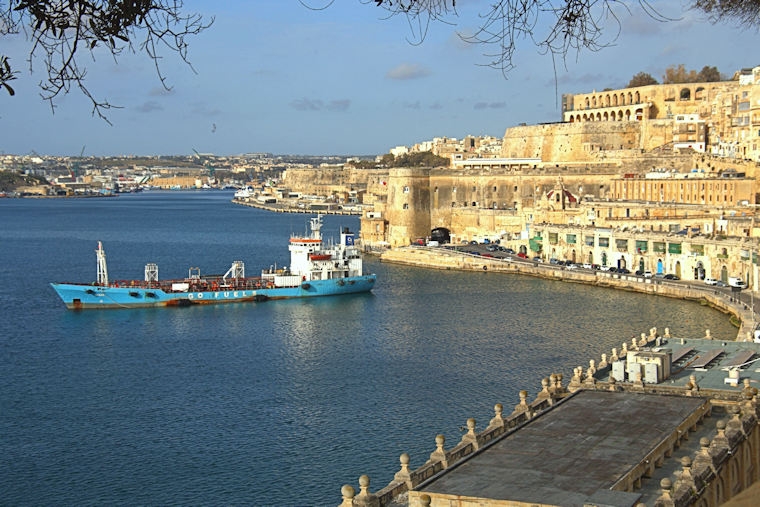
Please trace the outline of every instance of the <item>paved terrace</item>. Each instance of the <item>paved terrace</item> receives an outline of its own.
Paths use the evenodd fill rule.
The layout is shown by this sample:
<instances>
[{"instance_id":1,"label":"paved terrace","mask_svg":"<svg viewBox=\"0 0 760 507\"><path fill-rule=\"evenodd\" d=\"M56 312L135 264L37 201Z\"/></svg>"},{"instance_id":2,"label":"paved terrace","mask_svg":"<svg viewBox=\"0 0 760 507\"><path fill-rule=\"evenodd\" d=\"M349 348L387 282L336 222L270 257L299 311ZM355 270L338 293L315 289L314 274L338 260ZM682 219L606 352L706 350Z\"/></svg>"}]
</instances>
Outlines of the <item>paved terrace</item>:
<instances>
[{"instance_id":1,"label":"paved terrace","mask_svg":"<svg viewBox=\"0 0 760 507\"><path fill-rule=\"evenodd\" d=\"M427 462L416 470L409 470L409 456L401 455L401 469L390 484L373 495L366 477L360 479L361 492L356 496L352 487L343 486L344 505L449 506L452 502L484 506L549 505L573 506L594 505L625 507L642 504L652 506L663 499L663 480L670 481L672 497L710 486L708 482L696 483L681 480L683 472L692 465L701 474L698 464L711 460L713 469L720 471L737 448L730 447L749 435L757 425L757 389L760 385L760 343L678 338L660 334L653 327L648 334L589 360L588 368L577 367L566 386L562 386L562 375L554 374L544 380L534 402L528 402L526 390L520 393L520 401L509 416L502 416L502 405L495 405L495 416L484 431L476 434L474 419L467 420L468 432L448 450L443 435L436 437L437 446ZM644 383L640 379L619 381L611 378L612 361L625 358L629 352L672 355L671 375L659 383Z\"/></svg>"},{"instance_id":2,"label":"paved terrace","mask_svg":"<svg viewBox=\"0 0 760 507\"><path fill-rule=\"evenodd\" d=\"M527 503L583 507L588 504L601 504L611 506L634 506L642 494L610 490L616 483L646 458L650 451L668 438L677 427L686 432L704 410L705 399L595 391L580 391L508 436L420 488L420 492L451 498L483 498Z\"/></svg>"}]
</instances>

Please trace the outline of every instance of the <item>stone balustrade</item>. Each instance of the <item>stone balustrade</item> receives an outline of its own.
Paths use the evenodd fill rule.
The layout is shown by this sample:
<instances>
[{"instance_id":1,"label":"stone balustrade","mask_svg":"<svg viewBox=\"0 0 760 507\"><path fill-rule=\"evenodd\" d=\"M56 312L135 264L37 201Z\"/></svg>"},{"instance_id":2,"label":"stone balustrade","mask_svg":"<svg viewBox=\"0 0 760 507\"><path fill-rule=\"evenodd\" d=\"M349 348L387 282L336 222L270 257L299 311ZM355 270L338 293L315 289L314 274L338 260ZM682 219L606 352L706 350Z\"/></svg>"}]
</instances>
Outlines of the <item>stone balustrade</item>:
<instances>
[{"instance_id":1,"label":"stone balustrade","mask_svg":"<svg viewBox=\"0 0 760 507\"><path fill-rule=\"evenodd\" d=\"M669 328L665 329L664 337L659 335L656 328L651 328L648 333L642 333L640 341L634 338L631 344L622 343L619 353L617 348L601 355L601 361L590 359L588 369L578 366L566 388L562 384L563 374L553 374L541 381L541 389L532 403L527 401L528 391L519 391L519 402L508 417L503 416L503 404L494 405L494 416L482 432L476 432L476 420L471 418L466 421L467 430L459 442L447 451L445 437L439 434L435 438L436 447L426 462L414 471L409 469L410 457L406 452L400 455L400 469L388 485L374 493L369 490L370 478L363 474L359 479L360 491L357 495L353 486L345 485L341 489L343 501L338 507L377 507L397 505L400 497L479 450L486 448L501 437L518 430L520 426L583 389L638 392L656 394L691 396L698 392L705 400L704 404L680 424L673 434L653 448L646 457L616 482L612 489L623 491L633 491L640 487L643 478L652 476L654 469L661 466L706 417L710 416L714 406L721 406L733 415L728 422L721 420L716 423L717 434L712 441L704 438L700 441L701 449L693 459L688 457L682 461L682 470L676 482L664 478L660 483L662 494L655 504L659 507L678 507L688 505L694 497L689 495L709 487L709 480L731 459L742 444L752 438L757 439L758 416L758 389L751 386L747 379L741 392L699 388L693 374L684 385L664 384L644 384L640 378L633 382L620 382L610 376L612 362L625 358L629 351L662 343L662 339L671 339ZM415 505L429 505L431 499L423 493Z\"/></svg>"}]
</instances>

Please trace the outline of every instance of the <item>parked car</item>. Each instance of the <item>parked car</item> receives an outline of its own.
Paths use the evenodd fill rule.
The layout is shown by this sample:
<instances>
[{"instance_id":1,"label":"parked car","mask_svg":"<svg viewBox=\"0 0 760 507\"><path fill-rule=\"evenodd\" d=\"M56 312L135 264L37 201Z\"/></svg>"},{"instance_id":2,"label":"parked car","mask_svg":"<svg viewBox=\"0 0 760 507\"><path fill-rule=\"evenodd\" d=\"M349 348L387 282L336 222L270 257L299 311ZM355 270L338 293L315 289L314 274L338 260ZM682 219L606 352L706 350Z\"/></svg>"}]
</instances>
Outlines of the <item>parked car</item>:
<instances>
[{"instance_id":1,"label":"parked car","mask_svg":"<svg viewBox=\"0 0 760 507\"><path fill-rule=\"evenodd\" d=\"M664 279L671 280L679 280L681 279L677 276L673 274L665 274L664 277Z\"/></svg>"},{"instance_id":2,"label":"parked car","mask_svg":"<svg viewBox=\"0 0 760 507\"><path fill-rule=\"evenodd\" d=\"M532 259L535 262L543 263L543 259L541 257L537 256Z\"/></svg>"},{"instance_id":3,"label":"parked car","mask_svg":"<svg viewBox=\"0 0 760 507\"><path fill-rule=\"evenodd\" d=\"M651 271L647 270L645 270L644 273L644 277L647 278L651 278L653 277L653 273Z\"/></svg>"},{"instance_id":4,"label":"parked car","mask_svg":"<svg viewBox=\"0 0 760 507\"><path fill-rule=\"evenodd\" d=\"M715 286L718 282L719 281L715 279L710 277L706 277L703 282L707 285Z\"/></svg>"},{"instance_id":5,"label":"parked car","mask_svg":"<svg viewBox=\"0 0 760 507\"><path fill-rule=\"evenodd\" d=\"M521 252L517 254L517 256L523 259L527 259L527 255L524 253Z\"/></svg>"}]
</instances>

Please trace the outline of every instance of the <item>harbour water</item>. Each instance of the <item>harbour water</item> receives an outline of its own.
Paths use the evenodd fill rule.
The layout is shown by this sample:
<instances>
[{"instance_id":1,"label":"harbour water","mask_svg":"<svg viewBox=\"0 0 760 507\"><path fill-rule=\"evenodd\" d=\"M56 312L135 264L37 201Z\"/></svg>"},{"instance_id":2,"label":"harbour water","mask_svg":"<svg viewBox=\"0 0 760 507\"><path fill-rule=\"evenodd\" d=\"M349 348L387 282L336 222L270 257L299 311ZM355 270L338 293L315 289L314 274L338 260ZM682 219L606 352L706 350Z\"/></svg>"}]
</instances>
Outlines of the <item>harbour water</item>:
<instances>
[{"instance_id":1,"label":"harbour water","mask_svg":"<svg viewBox=\"0 0 760 507\"><path fill-rule=\"evenodd\" d=\"M0 505L240 505L338 505L342 484L357 485L359 475L369 474L373 491L386 485L398 469L398 455L409 452L413 468L422 464L434 449L435 434L445 434L448 447L458 441L467 418L475 417L481 430L492 416L494 403L503 403L507 414L524 388L534 398L542 378L557 371L569 375L574 368L653 327L669 327L676 337L701 337L708 328L716 339L733 339L736 333L727 316L694 303L518 276L429 270L389 265L368 257L364 268L379 275L372 294L308 300L179 308L71 312L67 311L48 284L53 281L93 281L96 273L94 248L103 241L111 279L141 278L145 262L157 262L161 278L183 277L190 267L223 274L234 260L244 260L247 274L288 262L287 237L306 230L309 215L279 214L232 205L230 192L150 192L104 199L0 199ZM358 230L358 217L326 216L323 231L327 239L345 225Z\"/></svg>"}]
</instances>

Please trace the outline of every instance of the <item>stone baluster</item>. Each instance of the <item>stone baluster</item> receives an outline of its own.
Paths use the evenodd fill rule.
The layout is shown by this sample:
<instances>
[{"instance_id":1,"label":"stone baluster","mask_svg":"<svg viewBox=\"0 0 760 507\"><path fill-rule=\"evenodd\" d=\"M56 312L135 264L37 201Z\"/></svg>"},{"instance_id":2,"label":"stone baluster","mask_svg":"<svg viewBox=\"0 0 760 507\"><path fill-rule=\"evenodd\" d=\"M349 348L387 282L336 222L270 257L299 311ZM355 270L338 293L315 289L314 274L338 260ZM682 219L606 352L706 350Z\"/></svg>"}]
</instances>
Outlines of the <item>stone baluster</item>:
<instances>
[{"instance_id":1,"label":"stone baluster","mask_svg":"<svg viewBox=\"0 0 760 507\"><path fill-rule=\"evenodd\" d=\"M553 395L557 394L557 389L556 385L557 383L556 374L552 373L549 377L549 384L548 389L551 395Z\"/></svg>"},{"instance_id":2,"label":"stone baluster","mask_svg":"<svg viewBox=\"0 0 760 507\"><path fill-rule=\"evenodd\" d=\"M577 391L581 388L582 380L582 368L583 367L579 366L573 369L573 375L568 385L568 391L572 393Z\"/></svg>"},{"instance_id":3,"label":"stone baluster","mask_svg":"<svg viewBox=\"0 0 760 507\"><path fill-rule=\"evenodd\" d=\"M445 439L444 435L438 434L435 438L436 445L436 449L430 456L428 463L432 463L441 462L444 469L448 467L446 453L444 449Z\"/></svg>"},{"instance_id":4,"label":"stone baluster","mask_svg":"<svg viewBox=\"0 0 760 507\"><path fill-rule=\"evenodd\" d=\"M379 507L380 503L378 497L369 491L370 481L369 477L366 474L359 477L360 493L354 498L353 503L355 507Z\"/></svg>"},{"instance_id":5,"label":"stone baluster","mask_svg":"<svg viewBox=\"0 0 760 507\"><path fill-rule=\"evenodd\" d=\"M619 359L624 359L627 355L628 350L627 345L628 344L624 342L623 344L622 342L622 348L619 357L621 358Z\"/></svg>"},{"instance_id":6,"label":"stone baluster","mask_svg":"<svg viewBox=\"0 0 760 507\"><path fill-rule=\"evenodd\" d=\"M699 391L699 386L696 379L696 375L691 374L687 383L686 387L688 390L687 396L696 396Z\"/></svg>"},{"instance_id":7,"label":"stone baluster","mask_svg":"<svg viewBox=\"0 0 760 507\"><path fill-rule=\"evenodd\" d=\"M564 374L559 373L551 375L553 379L554 393L558 395L562 394L566 391L565 390L562 385L563 375Z\"/></svg>"},{"instance_id":8,"label":"stone baluster","mask_svg":"<svg viewBox=\"0 0 760 507\"><path fill-rule=\"evenodd\" d=\"M353 507L353 499L355 495L355 491L353 487L347 484L342 486L341 491L342 497L342 501L339 507Z\"/></svg>"},{"instance_id":9,"label":"stone baluster","mask_svg":"<svg viewBox=\"0 0 760 507\"><path fill-rule=\"evenodd\" d=\"M710 340L712 339L711 334L709 329L706 329L705 331L705 335L704 339L706 340Z\"/></svg>"},{"instance_id":10,"label":"stone baluster","mask_svg":"<svg viewBox=\"0 0 760 507\"><path fill-rule=\"evenodd\" d=\"M584 379L584 383L588 386L592 386L596 384L596 380L595 376L596 370L593 360L590 360L590 365L587 371Z\"/></svg>"},{"instance_id":11,"label":"stone baluster","mask_svg":"<svg viewBox=\"0 0 760 507\"><path fill-rule=\"evenodd\" d=\"M601 360L598 366L598 367L601 370L606 368L610 365L609 364L607 360L607 354L602 352L601 356Z\"/></svg>"},{"instance_id":12,"label":"stone baluster","mask_svg":"<svg viewBox=\"0 0 760 507\"><path fill-rule=\"evenodd\" d=\"M637 347L645 347L648 343L648 338L646 334L645 333L641 333L641 337L637 345L639 346Z\"/></svg>"},{"instance_id":13,"label":"stone baluster","mask_svg":"<svg viewBox=\"0 0 760 507\"><path fill-rule=\"evenodd\" d=\"M537 399L540 399L551 398L551 394L549 390L549 382L550 384L549 378L543 378L541 382L542 386L542 387L541 391L537 394Z\"/></svg>"},{"instance_id":14,"label":"stone baluster","mask_svg":"<svg viewBox=\"0 0 760 507\"><path fill-rule=\"evenodd\" d=\"M530 406L527 401L527 391L522 389L519 393L520 402L515 406L512 415L513 416L525 413L528 418L532 417L532 411Z\"/></svg>"},{"instance_id":15,"label":"stone baluster","mask_svg":"<svg viewBox=\"0 0 760 507\"><path fill-rule=\"evenodd\" d=\"M479 446L477 435L475 432L476 424L476 420L473 418L468 418L466 422L467 432L463 436L460 442L463 443L471 443L473 447L473 450L478 450Z\"/></svg>"},{"instance_id":16,"label":"stone baluster","mask_svg":"<svg viewBox=\"0 0 760 507\"><path fill-rule=\"evenodd\" d=\"M610 363L611 361L613 363L618 361L619 359L617 352L617 348L613 348L612 351L610 359Z\"/></svg>"},{"instance_id":17,"label":"stone baluster","mask_svg":"<svg viewBox=\"0 0 760 507\"><path fill-rule=\"evenodd\" d=\"M666 339L670 339L671 338L670 329L667 327L666 327L664 332L664 336Z\"/></svg>"},{"instance_id":18,"label":"stone baluster","mask_svg":"<svg viewBox=\"0 0 760 507\"><path fill-rule=\"evenodd\" d=\"M404 482L410 491L414 487L412 483L409 468L410 458L407 453L403 453L399 456L401 469L394 475L394 482Z\"/></svg>"},{"instance_id":19,"label":"stone baluster","mask_svg":"<svg viewBox=\"0 0 760 507\"><path fill-rule=\"evenodd\" d=\"M682 471L673 486L673 497L675 502L680 505L687 505L687 502L693 498L698 488L695 483L691 471L691 459L688 455L681 458Z\"/></svg>"},{"instance_id":20,"label":"stone baluster","mask_svg":"<svg viewBox=\"0 0 760 507\"><path fill-rule=\"evenodd\" d=\"M697 452L693 462L693 468L695 475L699 475L705 483L713 479L717 471L716 465L710 452L710 440L706 437L702 437L699 442L700 446L700 450Z\"/></svg>"},{"instance_id":21,"label":"stone baluster","mask_svg":"<svg viewBox=\"0 0 760 507\"><path fill-rule=\"evenodd\" d=\"M634 351L638 351L639 349L638 343L635 337L631 339L631 343L630 350Z\"/></svg>"},{"instance_id":22,"label":"stone baluster","mask_svg":"<svg viewBox=\"0 0 760 507\"><path fill-rule=\"evenodd\" d=\"M675 505L672 496L672 481L666 477L660 481L661 494L654 503L655 507L674 507Z\"/></svg>"},{"instance_id":23,"label":"stone baluster","mask_svg":"<svg viewBox=\"0 0 760 507\"><path fill-rule=\"evenodd\" d=\"M636 373L633 385L638 388L643 388L644 386L642 375L640 371Z\"/></svg>"},{"instance_id":24,"label":"stone baluster","mask_svg":"<svg viewBox=\"0 0 760 507\"><path fill-rule=\"evenodd\" d=\"M726 428L726 424L725 420L719 420L716 424L717 433L713 438L710 444L710 453L715 463L721 463L729 455L730 447L728 439L725 432Z\"/></svg>"},{"instance_id":25,"label":"stone baluster","mask_svg":"<svg viewBox=\"0 0 760 507\"><path fill-rule=\"evenodd\" d=\"M504 427L503 410L503 405L499 403L494 406L494 411L495 415L490 421L487 430L498 427Z\"/></svg>"}]
</instances>

